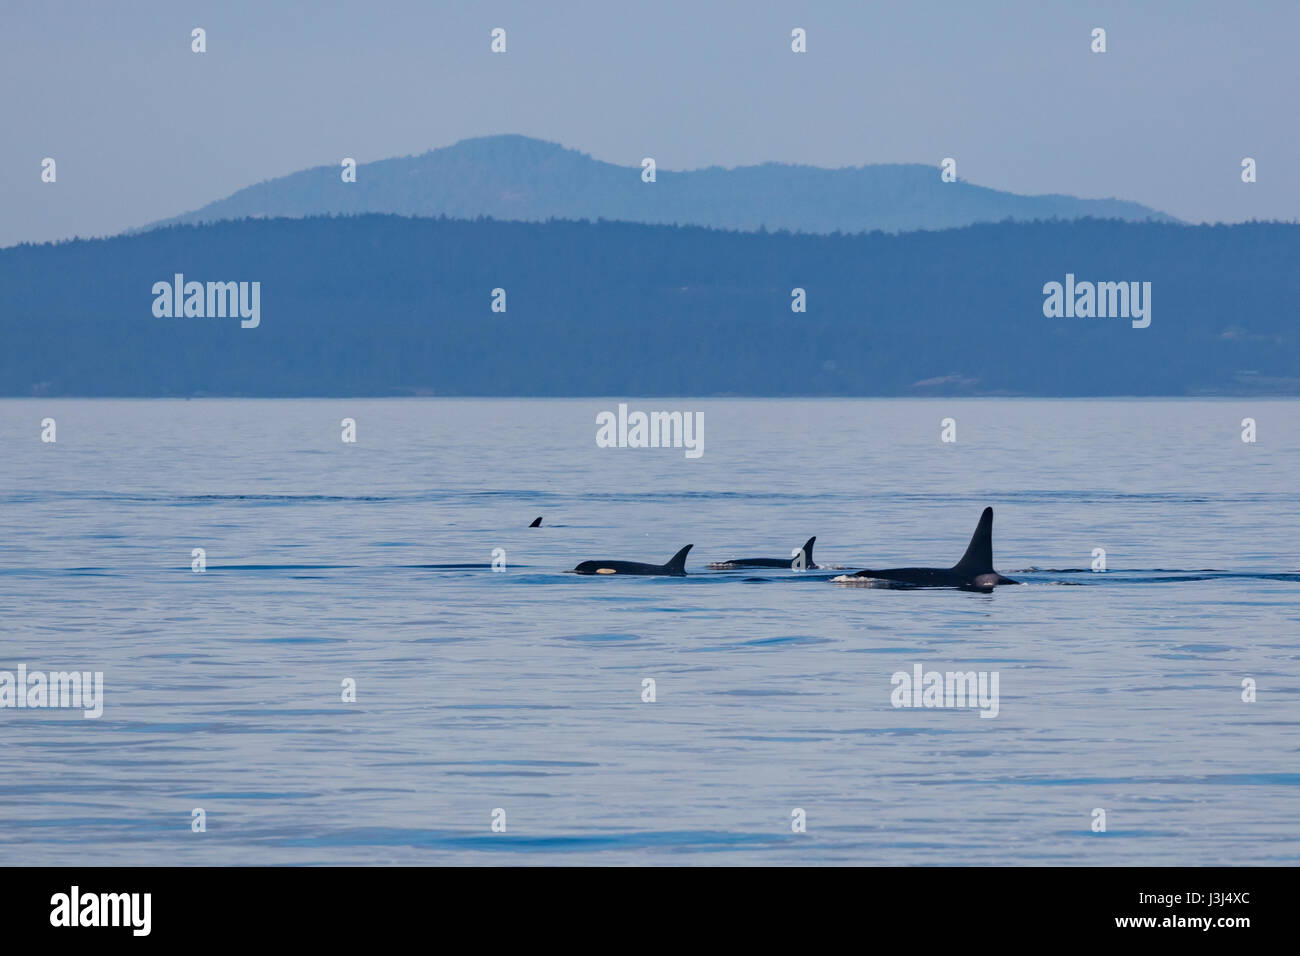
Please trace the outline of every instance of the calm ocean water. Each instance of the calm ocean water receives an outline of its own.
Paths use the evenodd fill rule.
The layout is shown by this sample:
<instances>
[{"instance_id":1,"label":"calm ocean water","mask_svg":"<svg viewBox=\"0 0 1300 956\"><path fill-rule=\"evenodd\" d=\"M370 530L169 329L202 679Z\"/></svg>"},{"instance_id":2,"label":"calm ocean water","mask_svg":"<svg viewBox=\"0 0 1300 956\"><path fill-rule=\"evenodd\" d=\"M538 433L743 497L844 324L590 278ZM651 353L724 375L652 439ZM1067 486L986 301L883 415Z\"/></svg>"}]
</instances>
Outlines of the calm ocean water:
<instances>
[{"instance_id":1,"label":"calm ocean water","mask_svg":"<svg viewBox=\"0 0 1300 956\"><path fill-rule=\"evenodd\" d=\"M705 455L692 461L679 449L598 449L594 417L617 400L0 401L0 669L103 671L106 703L98 721L71 710L0 709L0 864L338 863L1240 864L1300 862L1300 403L1289 401L878 401L631 400L632 408L703 411ZM985 505L993 505L997 569L1027 583L990 593L844 589L820 573L706 571L709 560L788 553L815 533L817 561L850 568L955 562ZM1001 710L893 708L891 674L924 669L998 672ZM587 557L663 561L692 542L687 579L580 577L562 573ZM357 420L357 444L340 441L341 418ZM1258 442L1241 442L1242 418L1258 421ZM207 572L191 572L191 549L206 549ZM944 417L956 419L957 442L939 441ZM45 417L57 420L57 443L39 440ZM1094 548L1105 548L1109 571L1091 572ZM1257 681L1257 701L1242 702L1243 677ZM807 833L791 832L793 809L806 811ZM1107 833L1092 833L1094 808L1105 809ZM202 807L208 830L191 832L191 811ZM356 680L356 703L340 700L344 679ZM505 810L506 833L491 832L493 809ZM490 571L494 548L505 550L506 572ZM656 701L641 701L643 679L655 680Z\"/></svg>"}]
</instances>

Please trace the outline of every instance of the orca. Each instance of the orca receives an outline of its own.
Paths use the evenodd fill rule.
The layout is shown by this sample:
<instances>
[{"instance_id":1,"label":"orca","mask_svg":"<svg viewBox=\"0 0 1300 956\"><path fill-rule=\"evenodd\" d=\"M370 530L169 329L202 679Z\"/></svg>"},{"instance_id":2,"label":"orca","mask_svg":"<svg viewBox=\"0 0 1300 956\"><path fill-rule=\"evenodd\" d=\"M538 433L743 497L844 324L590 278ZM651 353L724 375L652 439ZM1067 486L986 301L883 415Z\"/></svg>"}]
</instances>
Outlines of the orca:
<instances>
[{"instance_id":1,"label":"orca","mask_svg":"<svg viewBox=\"0 0 1300 956\"><path fill-rule=\"evenodd\" d=\"M541 527L542 521L542 516L538 516L528 527L533 528Z\"/></svg>"},{"instance_id":2,"label":"orca","mask_svg":"<svg viewBox=\"0 0 1300 956\"><path fill-rule=\"evenodd\" d=\"M1021 583L1005 577L994 570L992 556L992 533L993 508L985 507L965 554L952 568L898 568L878 570L862 570L853 575L846 575L832 579L836 583L862 583L880 587L919 588L954 588L990 593L996 585L1017 584Z\"/></svg>"},{"instance_id":3,"label":"orca","mask_svg":"<svg viewBox=\"0 0 1300 956\"><path fill-rule=\"evenodd\" d=\"M694 545L687 544L676 555L663 565L656 565L638 562L610 560L594 560L581 562L571 573L590 575L603 574L678 576L685 576L685 562L688 553Z\"/></svg>"},{"instance_id":4,"label":"orca","mask_svg":"<svg viewBox=\"0 0 1300 956\"><path fill-rule=\"evenodd\" d=\"M786 568L803 570L816 567L813 561L813 546L817 536L812 536L798 552L790 558L757 558L733 559L723 562L709 563L708 568L715 570L722 570L744 568ZM803 558L803 567L797 567L800 552Z\"/></svg>"}]
</instances>

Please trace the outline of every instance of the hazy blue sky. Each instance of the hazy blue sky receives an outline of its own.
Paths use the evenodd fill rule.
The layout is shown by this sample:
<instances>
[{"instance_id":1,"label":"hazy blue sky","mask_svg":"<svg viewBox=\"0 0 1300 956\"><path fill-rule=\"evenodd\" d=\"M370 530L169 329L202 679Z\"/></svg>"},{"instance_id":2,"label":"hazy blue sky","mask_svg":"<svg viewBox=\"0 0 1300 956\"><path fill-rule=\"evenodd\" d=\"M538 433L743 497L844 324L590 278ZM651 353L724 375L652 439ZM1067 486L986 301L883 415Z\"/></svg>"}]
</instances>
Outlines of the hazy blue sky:
<instances>
[{"instance_id":1,"label":"hazy blue sky","mask_svg":"<svg viewBox=\"0 0 1300 956\"><path fill-rule=\"evenodd\" d=\"M633 165L649 154L667 169L780 161L833 166L956 158L962 179L1015 192L1130 198L1191 221L1300 218L1300 111L1296 107L1300 2L930 2L611 2L234 2L1 0L0 16L0 243L111 233L197 207L252 183L351 155L361 162L426 151L471 136L514 131L555 141L612 162ZM809 33L806 55L790 52L790 30L799 25ZM508 30L508 53L489 53L489 31ZM40 162L47 155L57 160L57 184L40 182ZM1243 156L1258 160L1258 183L1239 181ZM1090 53L1090 31L1106 28L1109 52ZM190 30L207 29L208 52L190 53Z\"/></svg>"}]
</instances>

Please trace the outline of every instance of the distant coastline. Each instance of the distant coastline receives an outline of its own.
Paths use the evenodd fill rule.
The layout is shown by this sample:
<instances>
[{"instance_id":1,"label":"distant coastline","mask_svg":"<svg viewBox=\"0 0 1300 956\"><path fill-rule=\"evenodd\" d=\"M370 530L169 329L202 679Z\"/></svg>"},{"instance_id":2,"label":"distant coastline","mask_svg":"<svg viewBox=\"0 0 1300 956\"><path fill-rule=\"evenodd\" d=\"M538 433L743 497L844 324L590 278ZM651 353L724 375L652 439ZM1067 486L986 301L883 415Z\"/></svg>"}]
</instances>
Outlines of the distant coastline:
<instances>
[{"instance_id":1,"label":"distant coastline","mask_svg":"<svg viewBox=\"0 0 1300 956\"><path fill-rule=\"evenodd\" d=\"M1096 220L988 224L943 231L823 236L602 222L532 223L366 215L230 222L165 228L138 235L0 250L1 332L8 346L0 355L0 395L163 396L809 396L813 397L1300 395L1300 341L1289 305L1300 299L1300 225L1199 226ZM1121 318L1047 317L1043 288L1067 275L1143 283L1149 328ZM258 327L208 315L198 298L171 317L155 315L155 283L176 275L260 286Z\"/></svg>"}]
</instances>

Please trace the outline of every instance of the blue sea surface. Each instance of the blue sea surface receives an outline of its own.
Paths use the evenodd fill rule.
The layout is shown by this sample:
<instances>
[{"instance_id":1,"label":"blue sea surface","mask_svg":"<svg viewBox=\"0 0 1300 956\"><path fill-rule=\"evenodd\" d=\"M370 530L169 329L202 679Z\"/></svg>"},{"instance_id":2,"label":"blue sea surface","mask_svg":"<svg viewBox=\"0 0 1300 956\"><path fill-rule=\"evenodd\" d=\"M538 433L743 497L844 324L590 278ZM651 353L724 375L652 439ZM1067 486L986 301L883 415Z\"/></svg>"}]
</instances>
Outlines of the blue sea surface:
<instances>
[{"instance_id":1,"label":"blue sea surface","mask_svg":"<svg viewBox=\"0 0 1300 956\"><path fill-rule=\"evenodd\" d=\"M616 398L569 400L0 400L0 669L103 671L103 717L68 709L0 709L0 864L1297 864L1300 847L1300 402L1276 400L730 400ZM955 563L986 504L993 506L997 570L1025 583L990 593L849 588L829 582L840 570L706 570L709 561L787 554L815 534L817 562L845 569ZM622 401L634 409L703 412L705 452L596 447L596 416ZM892 674L923 670L998 672L1001 698L994 720L971 708L894 708ZM689 542L686 579L565 574L589 557L663 562ZM356 419L357 443L341 442L341 419ZM57 442L41 442L42 419L56 419ZM1245 417L1257 420L1258 441L1240 440ZM957 441L940 441L942 419L955 419ZM192 549L206 549L206 572L191 571ZM1106 550L1106 572L1091 571L1096 547ZM206 832L191 831L194 809L205 810ZM341 700L344 680L356 681L356 702ZM792 832L794 810L804 810L807 832Z\"/></svg>"}]
</instances>

